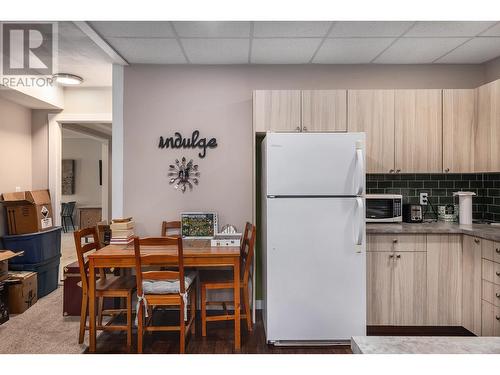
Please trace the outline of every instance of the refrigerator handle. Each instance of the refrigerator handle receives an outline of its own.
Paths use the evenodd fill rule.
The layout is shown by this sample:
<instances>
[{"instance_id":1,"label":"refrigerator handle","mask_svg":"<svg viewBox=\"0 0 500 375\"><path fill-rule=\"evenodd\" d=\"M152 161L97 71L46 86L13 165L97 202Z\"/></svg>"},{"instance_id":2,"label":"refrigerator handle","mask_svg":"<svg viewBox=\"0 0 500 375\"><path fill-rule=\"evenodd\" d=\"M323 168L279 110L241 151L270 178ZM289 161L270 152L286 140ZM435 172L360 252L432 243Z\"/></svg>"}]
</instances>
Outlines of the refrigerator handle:
<instances>
[{"instance_id":1,"label":"refrigerator handle","mask_svg":"<svg viewBox=\"0 0 500 375\"><path fill-rule=\"evenodd\" d=\"M356 157L357 161L358 171L359 187L358 185L357 195L363 195L364 191L364 162L363 151L360 147L358 148L357 146L356 151Z\"/></svg>"},{"instance_id":2,"label":"refrigerator handle","mask_svg":"<svg viewBox=\"0 0 500 375\"><path fill-rule=\"evenodd\" d=\"M357 203L358 217L357 223L358 221L358 231L356 239L357 251L357 252L361 252L361 247L363 243L363 223L365 219L364 204L363 198L359 197L357 197L356 199Z\"/></svg>"}]
</instances>

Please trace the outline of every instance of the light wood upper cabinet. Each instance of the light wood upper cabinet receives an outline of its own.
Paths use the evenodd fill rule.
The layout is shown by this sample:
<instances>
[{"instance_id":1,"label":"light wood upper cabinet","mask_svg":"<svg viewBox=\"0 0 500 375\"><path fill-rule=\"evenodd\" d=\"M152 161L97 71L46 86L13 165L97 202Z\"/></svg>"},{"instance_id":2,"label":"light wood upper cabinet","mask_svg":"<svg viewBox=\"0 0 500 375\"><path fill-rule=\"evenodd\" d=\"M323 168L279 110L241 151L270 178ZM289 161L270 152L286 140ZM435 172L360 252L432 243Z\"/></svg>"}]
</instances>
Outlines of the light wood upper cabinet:
<instances>
[{"instance_id":1,"label":"light wood upper cabinet","mask_svg":"<svg viewBox=\"0 0 500 375\"><path fill-rule=\"evenodd\" d=\"M475 141L475 170L478 172L496 172L500 171L500 151L498 146L500 142L500 79L482 86L477 89L478 95L478 101L477 122L474 135Z\"/></svg>"},{"instance_id":2,"label":"light wood upper cabinet","mask_svg":"<svg viewBox=\"0 0 500 375\"><path fill-rule=\"evenodd\" d=\"M466 235L463 235L462 266L462 326L471 332L477 335L481 335L481 255L482 251L481 244L482 240L478 238Z\"/></svg>"},{"instance_id":3,"label":"light wood upper cabinet","mask_svg":"<svg viewBox=\"0 0 500 375\"><path fill-rule=\"evenodd\" d=\"M474 171L474 133L476 128L477 108L477 90L473 89L447 89L443 91L443 172L466 173Z\"/></svg>"},{"instance_id":4,"label":"light wood upper cabinet","mask_svg":"<svg viewBox=\"0 0 500 375\"><path fill-rule=\"evenodd\" d=\"M394 142L395 138L394 107L394 90L349 90L348 95L348 125L347 127L349 132L366 132L366 153L367 173L389 173L395 171L395 155Z\"/></svg>"},{"instance_id":5,"label":"light wood upper cabinet","mask_svg":"<svg viewBox=\"0 0 500 375\"><path fill-rule=\"evenodd\" d=\"M433 89L429 90L395 90L395 161L396 169L403 173L416 172L442 172L442 90Z\"/></svg>"},{"instance_id":6,"label":"light wood upper cabinet","mask_svg":"<svg viewBox=\"0 0 500 375\"><path fill-rule=\"evenodd\" d=\"M343 132L347 131L347 90L302 90L302 131L307 132Z\"/></svg>"},{"instance_id":7,"label":"light wood upper cabinet","mask_svg":"<svg viewBox=\"0 0 500 375\"><path fill-rule=\"evenodd\" d=\"M301 131L301 90L256 90L253 94L253 114L254 128L256 132L277 131L287 131L285 132Z\"/></svg>"},{"instance_id":8,"label":"light wood upper cabinet","mask_svg":"<svg viewBox=\"0 0 500 375\"><path fill-rule=\"evenodd\" d=\"M461 326L462 300L462 250L461 235L454 234L450 235L445 234L437 235L427 235L427 315L426 324L433 326Z\"/></svg>"}]
</instances>

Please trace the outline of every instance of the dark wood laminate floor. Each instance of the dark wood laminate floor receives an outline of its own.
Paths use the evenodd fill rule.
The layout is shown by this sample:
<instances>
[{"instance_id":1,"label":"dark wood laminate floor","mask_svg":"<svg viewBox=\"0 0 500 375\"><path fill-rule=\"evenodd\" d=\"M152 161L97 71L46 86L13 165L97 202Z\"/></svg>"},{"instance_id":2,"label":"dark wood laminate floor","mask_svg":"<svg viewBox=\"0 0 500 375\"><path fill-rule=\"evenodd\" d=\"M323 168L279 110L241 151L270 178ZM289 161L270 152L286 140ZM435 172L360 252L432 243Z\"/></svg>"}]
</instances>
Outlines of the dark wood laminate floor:
<instances>
[{"instance_id":1,"label":"dark wood laminate floor","mask_svg":"<svg viewBox=\"0 0 500 375\"><path fill-rule=\"evenodd\" d=\"M260 313L257 313L257 321L251 333L247 332L246 323L242 320L241 336L242 347L239 353L246 354L351 354L350 345L342 346L308 347L277 347L266 344L263 325ZM234 335L233 322L212 322L207 325L207 337L201 337L201 320L197 316L196 335L189 337L185 353L194 354L229 354L234 353ZM144 353L165 354L179 354L179 337L177 332L153 332L145 335L144 346ZM126 346L126 333L107 331L101 333L97 339L97 353L105 353L109 354L128 353ZM153 324L158 325L166 323L175 324L178 313L171 311L155 311ZM133 347L130 353L136 353L137 335L133 332Z\"/></svg>"}]
</instances>

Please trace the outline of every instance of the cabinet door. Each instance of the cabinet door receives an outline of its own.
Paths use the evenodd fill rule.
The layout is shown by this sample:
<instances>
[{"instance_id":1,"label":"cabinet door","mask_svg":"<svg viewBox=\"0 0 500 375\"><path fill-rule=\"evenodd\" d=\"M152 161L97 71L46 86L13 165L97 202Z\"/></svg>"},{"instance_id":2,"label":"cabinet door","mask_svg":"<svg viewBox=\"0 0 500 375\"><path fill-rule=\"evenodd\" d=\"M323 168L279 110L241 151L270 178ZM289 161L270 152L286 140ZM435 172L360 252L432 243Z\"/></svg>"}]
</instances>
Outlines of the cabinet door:
<instances>
[{"instance_id":1,"label":"cabinet door","mask_svg":"<svg viewBox=\"0 0 500 375\"><path fill-rule=\"evenodd\" d=\"M367 173L389 173L394 171L394 96L394 90L348 90L348 132L366 132L366 153Z\"/></svg>"},{"instance_id":2,"label":"cabinet door","mask_svg":"<svg viewBox=\"0 0 500 375\"><path fill-rule=\"evenodd\" d=\"M367 260L367 325L394 325L393 310L393 282L394 274L393 270L395 265L393 252L374 252L366 254Z\"/></svg>"},{"instance_id":3,"label":"cabinet door","mask_svg":"<svg viewBox=\"0 0 500 375\"><path fill-rule=\"evenodd\" d=\"M442 90L435 89L431 90L395 90L395 168L403 173L414 172L442 172Z\"/></svg>"},{"instance_id":4,"label":"cabinet door","mask_svg":"<svg viewBox=\"0 0 500 375\"><path fill-rule=\"evenodd\" d=\"M462 282L462 247L460 235L427 235L427 314L426 325L437 326L461 326Z\"/></svg>"},{"instance_id":5,"label":"cabinet door","mask_svg":"<svg viewBox=\"0 0 500 375\"><path fill-rule=\"evenodd\" d=\"M254 128L256 132L277 131L301 131L301 94L300 90L255 90L253 96L253 112Z\"/></svg>"},{"instance_id":6,"label":"cabinet door","mask_svg":"<svg viewBox=\"0 0 500 375\"><path fill-rule=\"evenodd\" d=\"M474 131L476 127L477 93L475 89L448 89L443 91L443 172L466 173L474 172Z\"/></svg>"},{"instance_id":7,"label":"cabinet door","mask_svg":"<svg viewBox=\"0 0 500 375\"><path fill-rule=\"evenodd\" d=\"M483 300L482 303L482 327L481 336L500 336L500 307L497 307Z\"/></svg>"},{"instance_id":8,"label":"cabinet door","mask_svg":"<svg viewBox=\"0 0 500 375\"><path fill-rule=\"evenodd\" d=\"M478 172L495 172L500 171L500 151L498 147L500 140L500 80L498 80L482 86L478 88L478 101L477 122L475 132L475 170Z\"/></svg>"},{"instance_id":9,"label":"cabinet door","mask_svg":"<svg viewBox=\"0 0 500 375\"><path fill-rule=\"evenodd\" d=\"M394 273L394 298L393 303L394 325L410 326L415 325L420 326L425 324L426 306L426 252L401 252L396 254Z\"/></svg>"},{"instance_id":10,"label":"cabinet door","mask_svg":"<svg viewBox=\"0 0 500 375\"><path fill-rule=\"evenodd\" d=\"M304 90L302 93L302 131L307 132L343 132L347 131L347 90Z\"/></svg>"},{"instance_id":11,"label":"cabinet door","mask_svg":"<svg viewBox=\"0 0 500 375\"><path fill-rule=\"evenodd\" d=\"M463 235L462 265L462 326L471 332L477 335L481 335L481 240L471 236Z\"/></svg>"}]
</instances>

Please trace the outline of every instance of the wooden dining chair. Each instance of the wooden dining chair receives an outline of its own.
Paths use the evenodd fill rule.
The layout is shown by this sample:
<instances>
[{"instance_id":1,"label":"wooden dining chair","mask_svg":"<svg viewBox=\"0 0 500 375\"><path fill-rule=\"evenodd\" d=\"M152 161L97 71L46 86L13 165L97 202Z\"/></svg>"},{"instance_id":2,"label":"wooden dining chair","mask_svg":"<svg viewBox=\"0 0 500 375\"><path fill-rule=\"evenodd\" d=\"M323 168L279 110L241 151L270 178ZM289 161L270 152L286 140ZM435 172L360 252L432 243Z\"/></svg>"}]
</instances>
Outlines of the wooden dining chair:
<instances>
[{"instance_id":1,"label":"wooden dining chair","mask_svg":"<svg viewBox=\"0 0 500 375\"><path fill-rule=\"evenodd\" d=\"M197 273L193 271L185 272L184 268L182 239L177 237L143 238L134 237L134 242L138 303L137 319L138 335L138 354L143 352L143 336L145 332L160 331L180 331L180 354L185 353L186 331L195 334L196 294L195 281ZM155 326L149 324L153 321L151 316L145 321L144 316L154 313L153 306L179 306L179 326ZM141 253L141 247L160 248L171 247L176 250L172 255L149 253ZM166 265L170 267L175 266L175 270L171 268L167 270L143 270L143 264L157 266ZM187 301L190 296L190 310L189 319L187 319Z\"/></svg>"},{"instance_id":2,"label":"wooden dining chair","mask_svg":"<svg viewBox=\"0 0 500 375\"><path fill-rule=\"evenodd\" d=\"M127 347L130 348L132 340L132 295L135 289L136 281L134 276L117 276L105 273L105 270L99 268L99 278L96 282L96 296L98 299L98 318L96 326L96 330L125 330L127 333ZM80 230L74 232L74 237L81 278L82 297L80 323L79 338L79 344L83 343L85 330L88 329L86 322L88 314L89 295L88 266L88 261L85 255L90 252L101 248L96 226ZM103 309L103 298L115 298L113 297L126 298L126 309ZM118 314L125 312L127 317L126 325L111 325ZM112 318L103 326L103 315L110 315ZM82 238L89 237L93 238L91 242L82 245Z\"/></svg>"},{"instance_id":3,"label":"wooden dining chair","mask_svg":"<svg viewBox=\"0 0 500 375\"><path fill-rule=\"evenodd\" d=\"M206 336L206 323L212 321L219 321L234 320L234 314L228 314L227 307L228 304L234 304L234 301L207 301L207 290L234 289L234 280L232 271L219 271L216 273L212 271L207 271L200 274L201 302L202 336ZM248 332L252 330L252 321L250 311L249 284L250 274L252 266L256 233L255 226L247 222L245 228L240 249L241 255L241 268L242 272L241 279L241 286L243 293L242 301L244 312L240 317L246 319ZM218 305L223 307L224 315L219 315L207 316L206 309L208 305Z\"/></svg>"},{"instance_id":4,"label":"wooden dining chair","mask_svg":"<svg viewBox=\"0 0 500 375\"><path fill-rule=\"evenodd\" d=\"M163 221L162 223L161 236L164 237L168 236L172 237L176 237L181 236L181 222L179 221Z\"/></svg>"}]
</instances>

